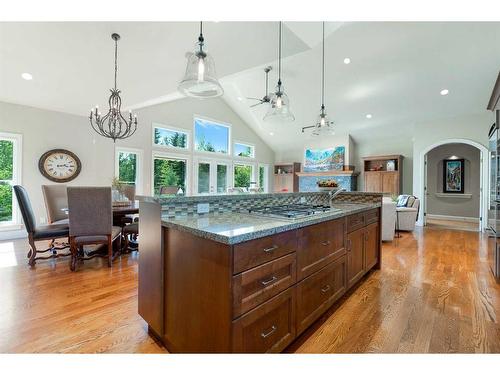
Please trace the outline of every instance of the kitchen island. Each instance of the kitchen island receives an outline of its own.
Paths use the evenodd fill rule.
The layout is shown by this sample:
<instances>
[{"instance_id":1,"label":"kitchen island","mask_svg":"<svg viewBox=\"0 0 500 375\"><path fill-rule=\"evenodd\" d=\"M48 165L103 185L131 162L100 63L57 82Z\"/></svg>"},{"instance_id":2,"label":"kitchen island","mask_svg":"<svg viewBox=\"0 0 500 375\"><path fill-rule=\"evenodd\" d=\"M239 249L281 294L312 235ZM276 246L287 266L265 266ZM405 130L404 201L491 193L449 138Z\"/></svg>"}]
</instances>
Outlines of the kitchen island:
<instances>
[{"instance_id":1,"label":"kitchen island","mask_svg":"<svg viewBox=\"0 0 500 375\"><path fill-rule=\"evenodd\" d=\"M327 193L289 193L252 196L186 197L173 200L144 198L140 204L139 312L148 324L150 334L155 336L172 352L280 352L313 323L370 270L381 268L380 243L381 194L343 193L330 206ZM304 215L290 219L249 213L248 207L270 205L287 205L301 202L311 205L328 204L328 211ZM198 214L194 208L200 203L210 205L210 213Z\"/></svg>"}]
</instances>

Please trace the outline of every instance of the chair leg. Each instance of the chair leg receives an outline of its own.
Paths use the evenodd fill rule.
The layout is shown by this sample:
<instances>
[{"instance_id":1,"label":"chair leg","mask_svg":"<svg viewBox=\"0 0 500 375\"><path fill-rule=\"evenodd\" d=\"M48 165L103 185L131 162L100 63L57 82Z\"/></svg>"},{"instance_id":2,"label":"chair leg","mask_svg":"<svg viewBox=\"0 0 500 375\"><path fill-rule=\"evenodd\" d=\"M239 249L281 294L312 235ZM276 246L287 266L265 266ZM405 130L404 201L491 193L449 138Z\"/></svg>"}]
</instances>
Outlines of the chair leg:
<instances>
[{"instance_id":1,"label":"chair leg","mask_svg":"<svg viewBox=\"0 0 500 375\"><path fill-rule=\"evenodd\" d=\"M112 266L113 250L113 245L112 236L110 235L108 235L108 267L110 267Z\"/></svg>"},{"instance_id":2,"label":"chair leg","mask_svg":"<svg viewBox=\"0 0 500 375\"><path fill-rule=\"evenodd\" d=\"M70 270L74 272L76 269L78 257L78 245L77 247L73 239L74 238L71 238L69 239L70 245L71 256L70 263Z\"/></svg>"},{"instance_id":3,"label":"chair leg","mask_svg":"<svg viewBox=\"0 0 500 375\"><path fill-rule=\"evenodd\" d=\"M28 264L32 267L35 265L36 261L36 259L35 261L37 251L36 247L35 242L32 235L30 234L29 233L28 239L30 246L30 251L28 252L28 256L29 260Z\"/></svg>"}]
</instances>

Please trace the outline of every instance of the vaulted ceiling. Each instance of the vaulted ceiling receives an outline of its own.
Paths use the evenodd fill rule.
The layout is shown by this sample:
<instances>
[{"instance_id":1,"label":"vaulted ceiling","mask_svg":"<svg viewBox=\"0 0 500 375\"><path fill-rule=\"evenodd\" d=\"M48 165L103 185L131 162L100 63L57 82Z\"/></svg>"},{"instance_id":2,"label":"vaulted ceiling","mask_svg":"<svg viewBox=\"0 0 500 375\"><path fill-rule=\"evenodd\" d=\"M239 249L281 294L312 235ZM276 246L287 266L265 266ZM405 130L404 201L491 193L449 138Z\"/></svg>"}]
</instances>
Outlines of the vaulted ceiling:
<instances>
[{"instance_id":1,"label":"vaulted ceiling","mask_svg":"<svg viewBox=\"0 0 500 375\"><path fill-rule=\"evenodd\" d=\"M419 121L484 111L495 78L500 68L500 23L358 22L345 23L327 22L326 27L326 106L331 119L335 120L337 133L350 133L357 139L369 139L378 133L402 134ZM0 100L86 116L91 106L106 103L113 76L113 43L110 37L111 32L120 32L118 86L123 91L124 105L130 109L180 98L175 89L185 70L185 53L194 47L198 32L198 24L191 22L123 22L117 23L83 22L79 23L0 23ZM285 24L283 39L283 81L297 121L289 123L269 123L262 121L267 105L250 108L255 102L245 97L262 97L264 93L264 67L270 65L276 68L277 40L277 22L222 22L205 24L204 32L209 50L214 56L218 75L225 90L224 100L276 151L300 146L310 135L301 133L301 127L314 124L320 105L321 22L290 22ZM275 87L277 68L270 73L270 90ZM20 77L23 72L30 72L35 79L27 82ZM449 90L448 96L441 96L440 91L445 88ZM347 66L343 61L346 56L352 60Z\"/></svg>"}]
</instances>

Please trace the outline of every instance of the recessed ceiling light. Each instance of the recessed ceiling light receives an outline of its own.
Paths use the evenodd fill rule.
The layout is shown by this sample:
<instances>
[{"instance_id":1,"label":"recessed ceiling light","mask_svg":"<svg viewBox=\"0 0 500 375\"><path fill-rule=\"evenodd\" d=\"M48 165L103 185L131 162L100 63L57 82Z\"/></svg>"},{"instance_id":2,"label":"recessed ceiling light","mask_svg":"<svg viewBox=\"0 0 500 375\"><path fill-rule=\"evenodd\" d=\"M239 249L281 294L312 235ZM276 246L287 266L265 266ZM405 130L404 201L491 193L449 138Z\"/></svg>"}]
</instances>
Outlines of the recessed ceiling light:
<instances>
[{"instance_id":1,"label":"recessed ceiling light","mask_svg":"<svg viewBox=\"0 0 500 375\"><path fill-rule=\"evenodd\" d=\"M32 80L33 78L33 76L29 73L22 73L22 75L21 75L24 80Z\"/></svg>"},{"instance_id":2,"label":"recessed ceiling light","mask_svg":"<svg viewBox=\"0 0 500 375\"><path fill-rule=\"evenodd\" d=\"M371 119L372 118L372 114L367 114L366 117L367 119Z\"/></svg>"},{"instance_id":3,"label":"recessed ceiling light","mask_svg":"<svg viewBox=\"0 0 500 375\"><path fill-rule=\"evenodd\" d=\"M449 92L449 90L448 89L444 89L440 91L440 94L443 96L447 95Z\"/></svg>"},{"instance_id":4,"label":"recessed ceiling light","mask_svg":"<svg viewBox=\"0 0 500 375\"><path fill-rule=\"evenodd\" d=\"M270 132L269 135L273 136L275 134L272 132Z\"/></svg>"},{"instance_id":5,"label":"recessed ceiling light","mask_svg":"<svg viewBox=\"0 0 500 375\"><path fill-rule=\"evenodd\" d=\"M346 57L343 62L345 63L343 64L350 64L351 60L350 58Z\"/></svg>"}]
</instances>

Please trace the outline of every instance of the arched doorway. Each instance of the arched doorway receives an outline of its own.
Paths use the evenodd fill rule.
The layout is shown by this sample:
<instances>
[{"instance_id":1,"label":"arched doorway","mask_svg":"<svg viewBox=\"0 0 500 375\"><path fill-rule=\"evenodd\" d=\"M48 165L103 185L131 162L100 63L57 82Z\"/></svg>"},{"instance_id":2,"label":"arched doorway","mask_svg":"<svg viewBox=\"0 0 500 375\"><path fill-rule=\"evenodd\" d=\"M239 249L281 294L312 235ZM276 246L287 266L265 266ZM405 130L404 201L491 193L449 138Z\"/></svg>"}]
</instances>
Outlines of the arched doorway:
<instances>
[{"instance_id":1,"label":"arched doorway","mask_svg":"<svg viewBox=\"0 0 500 375\"><path fill-rule=\"evenodd\" d=\"M420 195L422 198L421 210L418 224L425 225L428 206L428 192L427 159L429 152L441 146L447 145L460 144L468 145L478 149L480 154L479 161L479 210L478 214L479 218L479 231L483 231L487 216L487 207L489 175L489 166L488 149L482 144L466 139L447 139L428 146L420 154L420 160L421 172L420 176L422 176L420 183Z\"/></svg>"}]
</instances>

